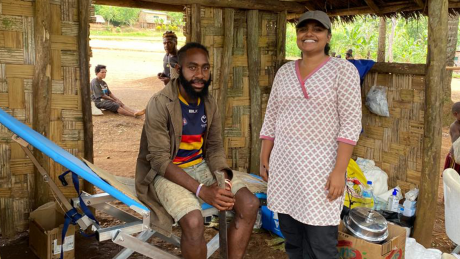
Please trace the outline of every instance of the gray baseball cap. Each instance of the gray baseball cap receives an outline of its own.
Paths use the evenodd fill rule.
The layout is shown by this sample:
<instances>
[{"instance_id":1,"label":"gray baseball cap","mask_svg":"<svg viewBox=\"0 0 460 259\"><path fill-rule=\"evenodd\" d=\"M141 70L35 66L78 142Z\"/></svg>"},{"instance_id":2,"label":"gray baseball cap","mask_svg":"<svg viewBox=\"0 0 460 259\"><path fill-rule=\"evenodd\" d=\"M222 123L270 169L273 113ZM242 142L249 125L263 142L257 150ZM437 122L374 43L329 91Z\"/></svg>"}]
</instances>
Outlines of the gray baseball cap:
<instances>
[{"instance_id":1,"label":"gray baseball cap","mask_svg":"<svg viewBox=\"0 0 460 259\"><path fill-rule=\"evenodd\" d=\"M299 22L297 24L296 28L299 28L299 25L308 20L315 20L319 22L327 29L331 29L331 22L328 16L325 12L321 11L309 11L302 14L303 15L299 18Z\"/></svg>"}]
</instances>

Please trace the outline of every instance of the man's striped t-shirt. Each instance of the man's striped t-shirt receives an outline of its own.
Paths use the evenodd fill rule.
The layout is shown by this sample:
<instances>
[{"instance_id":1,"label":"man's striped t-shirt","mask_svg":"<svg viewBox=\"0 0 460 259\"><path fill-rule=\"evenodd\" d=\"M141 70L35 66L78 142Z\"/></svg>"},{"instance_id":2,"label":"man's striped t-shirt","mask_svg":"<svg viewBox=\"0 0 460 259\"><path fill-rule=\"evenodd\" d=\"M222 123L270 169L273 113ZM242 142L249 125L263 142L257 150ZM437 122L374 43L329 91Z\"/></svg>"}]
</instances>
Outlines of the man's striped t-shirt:
<instances>
[{"instance_id":1,"label":"man's striped t-shirt","mask_svg":"<svg viewBox=\"0 0 460 259\"><path fill-rule=\"evenodd\" d=\"M176 157L174 158L173 163L177 165L181 168L186 168L200 163L203 159L202 149L203 143L203 136L207 126L207 118L205 114L204 103L199 98L197 104L189 104L179 93L180 105L181 105L183 126L182 137L179 150Z\"/></svg>"}]
</instances>

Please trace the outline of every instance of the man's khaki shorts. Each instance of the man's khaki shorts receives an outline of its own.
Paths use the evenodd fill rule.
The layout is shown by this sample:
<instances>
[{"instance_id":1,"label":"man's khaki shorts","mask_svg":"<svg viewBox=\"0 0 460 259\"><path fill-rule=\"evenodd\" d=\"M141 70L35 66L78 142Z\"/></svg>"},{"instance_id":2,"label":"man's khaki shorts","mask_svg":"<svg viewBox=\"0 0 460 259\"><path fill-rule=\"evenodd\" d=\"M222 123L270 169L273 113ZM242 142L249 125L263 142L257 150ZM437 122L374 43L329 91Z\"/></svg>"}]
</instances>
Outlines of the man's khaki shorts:
<instances>
[{"instance_id":1,"label":"man's khaki shorts","mask_svg":"<svg viewBox=\"0 0 460 259\"><path fill-rule=\"evenodd\" d=\"M155 177L154 184L155 189L160 202L166 210L174 219L177 222L184 216L190 212L196 210L201 211L201 204L205 202L201 198L197 198L194 193L193 193L181 186L170 181L159 175ZM216 182L216 181L205 161L204 161L196 165L183 169L187 174L199 182L207 186L209 186ZM246 187L242 181L233 177L232 182L232 193L236 194L241 188Z\"/></svg>"}]
</instances>

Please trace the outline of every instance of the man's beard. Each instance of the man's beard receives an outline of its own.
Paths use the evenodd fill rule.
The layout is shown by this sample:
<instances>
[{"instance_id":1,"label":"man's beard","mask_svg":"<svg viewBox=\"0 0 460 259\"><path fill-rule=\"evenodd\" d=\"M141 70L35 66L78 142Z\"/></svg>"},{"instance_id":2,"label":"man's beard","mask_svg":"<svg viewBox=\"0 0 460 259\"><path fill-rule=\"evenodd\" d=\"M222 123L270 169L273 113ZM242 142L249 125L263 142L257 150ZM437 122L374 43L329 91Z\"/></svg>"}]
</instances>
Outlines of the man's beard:
<instances>
[{"instance_id":1,"label":"man's beard","mask_svg":"<svg viewBox=\"0 0 460 259\"><path fill-rule=\"evenodd\" d=\"M187 80L184 76L181 69L180 69L179 74L179 81L189 97L193 99L202 98L208 96L209 86L212 82L212 78L211 75L208 81L206 81L202 79L196 79L188 81ZM202 83L204 86L201 92L196 92L192 85L194 83Z\"/></svg>"}]
</instances>

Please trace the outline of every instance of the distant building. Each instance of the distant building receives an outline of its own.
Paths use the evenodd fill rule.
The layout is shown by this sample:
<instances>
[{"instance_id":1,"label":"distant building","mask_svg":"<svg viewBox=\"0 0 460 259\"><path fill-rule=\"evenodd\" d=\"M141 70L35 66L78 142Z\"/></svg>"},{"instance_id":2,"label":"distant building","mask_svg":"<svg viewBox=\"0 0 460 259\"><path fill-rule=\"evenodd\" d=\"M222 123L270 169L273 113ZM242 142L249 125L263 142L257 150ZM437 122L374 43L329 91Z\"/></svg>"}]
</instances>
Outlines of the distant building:
<instances>
[{"instance_id":1,"label":"distant building","mask_svg":"<svg viewBox=\"0 0 460 259\"><path fill-rule=\"evenodd\" d=\"M104 18L100 15L95 15L96 20L95 21L96 24L105 24L106 22Z\"/></svg>"},{"instance_id":2,"label":"distant building","mask_svg":"<svg viewBox=\"0 0 460 259\"><path fill-rule=\"evenodd\" d=\"M168 19L167 13L163 12L146 10L142 10L139 14L139 25L143 28L154 28L156 25L161 24L160 20L164 21L162 23L165 24L169 24L170 22Z\"/></svg>"}]
</instances>

